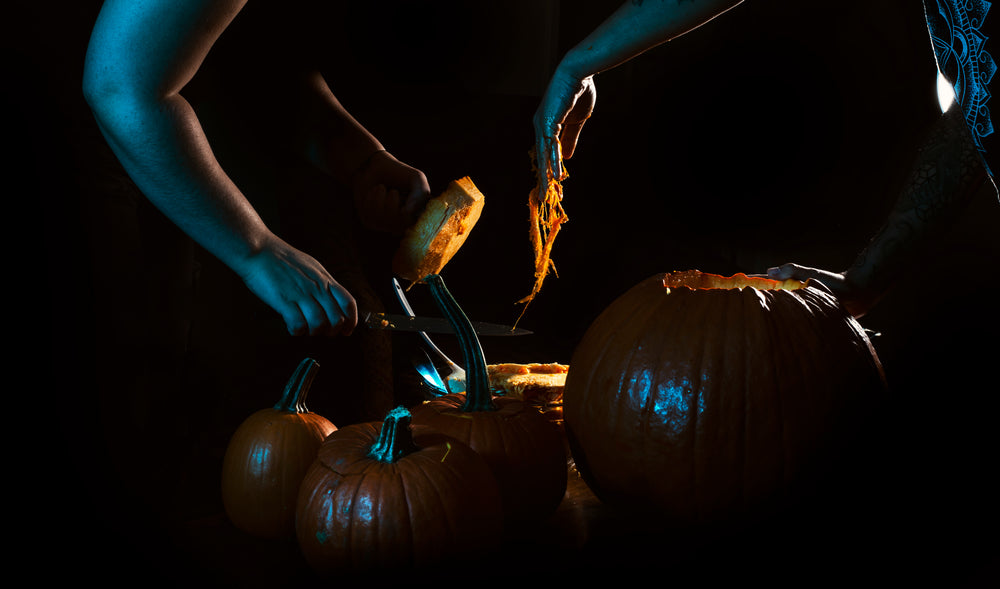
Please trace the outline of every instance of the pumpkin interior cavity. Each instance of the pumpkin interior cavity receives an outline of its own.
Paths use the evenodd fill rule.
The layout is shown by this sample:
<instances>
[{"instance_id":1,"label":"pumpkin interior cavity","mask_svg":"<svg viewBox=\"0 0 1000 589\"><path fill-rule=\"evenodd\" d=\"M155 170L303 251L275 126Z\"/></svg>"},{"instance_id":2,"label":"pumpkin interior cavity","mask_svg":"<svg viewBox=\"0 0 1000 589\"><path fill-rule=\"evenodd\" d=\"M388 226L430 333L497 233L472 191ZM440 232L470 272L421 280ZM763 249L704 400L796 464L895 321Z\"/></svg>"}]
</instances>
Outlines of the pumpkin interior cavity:
<instances>
[{"instance_id":1,"label":"pumpkin interior cavity","mask_svg":"<svg viewBox=\"0 0 1000 589\"><path fill-rule=\"evenodd\" d=\"M665 274L663 278L663 284L666 289L685 287L693 290L754 288L760 290L794 290L806 287L810 283L791 279L782 281L756 276L751 276L741 273L737 273L729 277L692 270Z\"/></svg>"}]
</instances>

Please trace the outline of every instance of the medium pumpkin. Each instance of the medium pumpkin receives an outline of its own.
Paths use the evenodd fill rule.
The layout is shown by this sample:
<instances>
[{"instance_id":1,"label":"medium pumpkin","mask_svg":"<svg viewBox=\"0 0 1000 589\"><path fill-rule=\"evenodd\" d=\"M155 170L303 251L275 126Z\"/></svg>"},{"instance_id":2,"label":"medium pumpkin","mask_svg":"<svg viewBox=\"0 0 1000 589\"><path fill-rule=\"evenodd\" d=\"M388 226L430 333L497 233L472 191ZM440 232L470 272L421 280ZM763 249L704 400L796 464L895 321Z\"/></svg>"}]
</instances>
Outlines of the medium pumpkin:
<instances>
[{"instance_id":1,"label":"medium pumpkin","mask_svg":"<svg viewBox=\"0 0 1000 589\"><path fill-rule=\"evenodd\" d=\"M316 455L322 441L337 428L324 417L309 411L304 403L319 366L315 360L307 358L300 363L287 383L281 398L274 407L260 410L248 417L235 431L227 447L222 466L222 497L226 514L234 525L247 533L266 538L292 537L294 533L295 506L301 481Z\"/></svg>"},{"instance_id":2,"label":"medium pumpkin","mask_svg":"<svg viewBox=\"0 0 1000 589\"><path fill-rule=\"evenodd\" d=\"M455 328L466 369L466 391L441 396L413 408L413 423L430 427L465 443L482 456L490 466L500 487L506 522L514 525L532 522L543 518L555 511L564 496L567 485L567 460L564 439L556 425L545 417L538 409L521 400L492 395L485 358L477 336L471 324L438 275L431 275L426 278L436 303Z\"/></svg>"},{"instance_id":3,"label":"medium pumpkin","mask_svg":"<svg viewBox=\"0 0 1000 589\"><path fill-rule=\"evenodd\" d=\"M332 434L321 446L316 463L309 469L302 484L296 512L298 543L309 565L322 576L347 577L375 572L381 575L437 565L494 548L503 532L499 493L495 479L483 459L466 445L425 428L410 427L411 415L404 407L388 413L384 421L349 425Z\"/></svg>"},{"instance_id":4,"label":"medium pumpkin","mask_svg":"<svg viewBox=\"0 0 1000 589\"><path fill-rule=\"evenodd\" d=\"M829 289L818 283L780 282L738 274L728 278L692 271L653 276L624 293L597 317L575 349L564 392L564 416L567 435L579 470L598 497L608 503L645 508L676 522L699 523L744 515L786 495L856 433L887 392L881 364L864 330L840 305Z\"/></svg>"}]
</instances>

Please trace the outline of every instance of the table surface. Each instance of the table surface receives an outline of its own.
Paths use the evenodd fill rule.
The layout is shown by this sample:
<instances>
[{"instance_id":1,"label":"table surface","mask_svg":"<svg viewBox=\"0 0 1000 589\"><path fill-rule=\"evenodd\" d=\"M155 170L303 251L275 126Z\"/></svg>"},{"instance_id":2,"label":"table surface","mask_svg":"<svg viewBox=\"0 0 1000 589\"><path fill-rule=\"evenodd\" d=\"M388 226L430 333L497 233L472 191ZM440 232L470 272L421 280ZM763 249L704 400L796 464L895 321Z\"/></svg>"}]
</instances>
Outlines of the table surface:
<instances>
[{"instance_id":1,"label":"table surface","mask_svg":"<svg viewBox=\"0 0 1000 589\"><path fill-rule=\"evenodd\" d=\"M650 571L658 571L675 581L747 579L778 561L788 573L788 555L800 541L782 542L776 552L761 556L780 528L765 522L749 532L716 539L697 539L689 533L653 526L646 520L602 503L586 484L570 458L568 462L568 486L563 500L552 516L527 529L508 531L501 547L474 565L475 573L452 562L421 577L436 576L441 581L468 580L472 574L477 576L476 586L493 586L528 579L573 583L592 580L613 573L618 580L644 582ZM184 523L175 540L204 578L215 578L217 582L246 587L293 587L314 585L321 582L308 567L293 540L281 541L255 539L235 528L222 513ZM798 563L811 571L822 571L824 579L840 573L815 558L823 555L819 545L796 557Z\"/></svg>"},{"instance_id":2,"label":"table surface","mask_svg":"<svg viewBox=\"0 0 1000 589\"><path fill-rule=\"evenodd\" d=\"M452 583L474 581L475 587L502 586L528 579L569 585L613 578L618 582L648 583L650 574L675 585L765 582L770 586L811 587L856 583L858 578L887 583L926 583L931 577L950 586L977 586L965 580L992 574L979 555L962 562L962 538L945 538L930 520L916 518L891 484L849 476L826 480L800 503L780 506L780 512L722 528L682 528L654 520L646 513L603 503L586 484L567 449L567 490L555 513L529 527L506 531L501 545L468 567L454 561L404 580L409 585L419 580ZM183 522L174 532L173 542L187 571L212 585L247 587L306 587L325 583L307 565L294 540L261 540L239 530L221 512ZM401 580L364 578L365 586L397 586Z\"/></svg>"}]
</instances>

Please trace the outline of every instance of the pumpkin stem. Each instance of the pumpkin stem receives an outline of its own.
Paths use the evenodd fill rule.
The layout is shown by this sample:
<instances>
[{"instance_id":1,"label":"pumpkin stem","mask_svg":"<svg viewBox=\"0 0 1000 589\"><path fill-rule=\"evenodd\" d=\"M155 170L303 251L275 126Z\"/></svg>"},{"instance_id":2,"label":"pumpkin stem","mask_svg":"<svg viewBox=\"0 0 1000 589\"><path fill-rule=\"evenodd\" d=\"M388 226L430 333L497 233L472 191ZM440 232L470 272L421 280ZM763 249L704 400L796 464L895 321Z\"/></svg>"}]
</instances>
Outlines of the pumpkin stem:
<instances>
[{"instance_id":1,"label":"pumpkin stem","mask_svg":"<svg viewBox=\"0 0 1000 589\"><path fill-rule=\"evenodd\" d=\"M410 428L411 414L405 407L399 406L388 413L384 420L377 441L371 446L368 456L384 463L392 463L418 449L414 442Z\"/></svg>"},{"instance_id":2,"label":"pumpkin stem","mask_svg":"<svg viewBox=\"0 0 1000 589\"><path fill-rule=\"evenodd\" d=\"M311 358L305 358L300 363L286 385L280 400L274 405L274 409L294 413L305 413L309 411L305 404L306 397L319 368L318 362Z\"/></svg>"},{"instance_id":3,"label":"pumpkin stem","mask_svg":"<svg viewBox=\"0 0 1000 589\"><path fill-rule=\"evenodd\" d=\"M462 408L464 412L479 411L491 411L496 409L490 389L485 357L479 339L471 322L446 287L442 277L436 274L432 274L423 279L429 284L433 298L444 315L451 323L457 335L465 366L466 376L466 400Z\"/></svg>"}]
</instances>

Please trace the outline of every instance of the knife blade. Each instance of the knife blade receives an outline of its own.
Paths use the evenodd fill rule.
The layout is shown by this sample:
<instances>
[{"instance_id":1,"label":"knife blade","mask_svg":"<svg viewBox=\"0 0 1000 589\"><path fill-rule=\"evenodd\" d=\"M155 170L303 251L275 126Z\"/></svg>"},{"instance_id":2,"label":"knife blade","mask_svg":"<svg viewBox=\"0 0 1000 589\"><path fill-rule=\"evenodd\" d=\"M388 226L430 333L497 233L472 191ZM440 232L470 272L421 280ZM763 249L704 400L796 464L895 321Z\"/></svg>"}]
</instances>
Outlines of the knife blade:
<instances>
[{"instance_id":1,"label":"knife blade","mask_svg":"<svg viewBox=\"0 0 1000 589\"><path fill-rule=\"evenodd\" d=\"M364 315L362 324L369 328L374 329L408 331L434 333L454 333L454 329L450 321L443 317L434 317L410 316L398 314L369 312ZM487 336L513 336L528 335L534 332L522 328L518 328L508 325L473 321L472 325L478 335Z\"/></svg>"}]
</instances>

